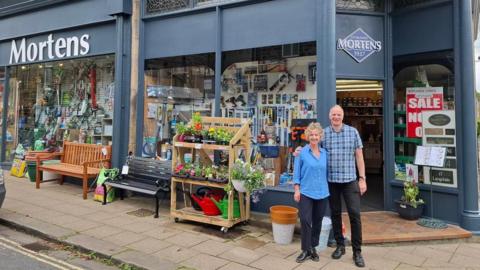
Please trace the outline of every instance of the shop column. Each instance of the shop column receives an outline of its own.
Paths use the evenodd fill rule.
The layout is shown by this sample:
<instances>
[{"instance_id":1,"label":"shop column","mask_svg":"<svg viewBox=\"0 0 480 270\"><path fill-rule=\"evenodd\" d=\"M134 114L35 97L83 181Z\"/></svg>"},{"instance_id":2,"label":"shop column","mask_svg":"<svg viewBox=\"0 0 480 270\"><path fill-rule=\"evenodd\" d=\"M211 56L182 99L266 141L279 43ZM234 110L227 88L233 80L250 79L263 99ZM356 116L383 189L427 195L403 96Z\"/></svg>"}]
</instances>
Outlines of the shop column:
<instances>
[{"instance_id":1,"label":"shop column","mask_svg":"<svg viewBox=\"0 0 480 270\"><path fill-rule=\"evenodd\" d=\"M472 16L471 1L467 0L454 1L458 7L457 17L459 21L457 31L459 32L460 44L456 47L459 58L455 63L459 72L456 77L461 80L457 84L457 91L460 95L456 106L458 115L457 119L461 119L461 128L457 138L461 144L462 168L463 168L461 181L463 182L463 199L463 208L461 220L461 226L466 229L476 233L480 233L480 217L478 196L477 153L477 148L475 108L475 101L474 72L473 63L474 59L473 52L472 21Z\"/></svg>"},{"instance_id":2,"label":"shop column","mask_svg":"<svg viewBox=\"0 0 480 270\"><path fill-rule=\"evenodd\" d=\"M329 126L329 110L336 102L336 84L335 45L335 39L336 23L335 25L336 6L335 1L330 1L316 0L316 39L317 61L317 72L316 76L317 88L317 99L316 103L317 109L317 120L324 126Z\"/></svg>"}]
</instances>

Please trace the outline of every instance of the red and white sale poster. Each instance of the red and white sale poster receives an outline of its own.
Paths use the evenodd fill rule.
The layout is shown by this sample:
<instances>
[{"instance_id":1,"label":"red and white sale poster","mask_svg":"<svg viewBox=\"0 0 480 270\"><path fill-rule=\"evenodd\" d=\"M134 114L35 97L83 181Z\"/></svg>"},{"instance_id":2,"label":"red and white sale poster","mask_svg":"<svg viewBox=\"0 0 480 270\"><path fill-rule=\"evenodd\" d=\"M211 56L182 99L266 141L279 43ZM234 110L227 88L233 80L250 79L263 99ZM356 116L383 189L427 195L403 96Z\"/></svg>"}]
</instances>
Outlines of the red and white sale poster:
<instances>
[{"instance_id":1,"label":"red and white sale poster","mask_svg":"<svg viewBox=\"0 0 480 270\"><path fill-rule=\"evenodd\" d=\"M422 111L443 110L443 87L418 87L416 88L406 88L406 125L407 137L411 138L415 138L422 137Z\"/></svg>"}]
</instances>

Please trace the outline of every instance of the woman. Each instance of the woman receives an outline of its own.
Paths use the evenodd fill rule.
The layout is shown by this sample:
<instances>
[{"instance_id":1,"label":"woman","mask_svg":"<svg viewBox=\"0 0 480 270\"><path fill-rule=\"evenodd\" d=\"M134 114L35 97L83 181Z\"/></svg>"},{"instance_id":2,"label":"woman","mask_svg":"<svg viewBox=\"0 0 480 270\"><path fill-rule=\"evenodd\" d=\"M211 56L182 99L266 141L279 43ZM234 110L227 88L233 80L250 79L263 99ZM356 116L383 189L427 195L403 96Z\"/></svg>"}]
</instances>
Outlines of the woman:
<instances>
[{"instance_id":1,"label":"woman","mask_svg":"<svg viewBox=\"0 0 480 270\"><path fill-rule=\"evenodd\" d=\"M297 257L296 262L301 263L310 258L314 261L319 261L319 257L315 249L319 242L319 238L323 217L326 209L329 193L327 181L327 151L320 147L320 143L323 138L324 133L320 123L311 123L304 132L309 142L301 151L297 158L295 158L294 173L293 179L295 192L294 199L299 205L299 209L301 225L301 254Z\"/></svg>"}]
</instances>

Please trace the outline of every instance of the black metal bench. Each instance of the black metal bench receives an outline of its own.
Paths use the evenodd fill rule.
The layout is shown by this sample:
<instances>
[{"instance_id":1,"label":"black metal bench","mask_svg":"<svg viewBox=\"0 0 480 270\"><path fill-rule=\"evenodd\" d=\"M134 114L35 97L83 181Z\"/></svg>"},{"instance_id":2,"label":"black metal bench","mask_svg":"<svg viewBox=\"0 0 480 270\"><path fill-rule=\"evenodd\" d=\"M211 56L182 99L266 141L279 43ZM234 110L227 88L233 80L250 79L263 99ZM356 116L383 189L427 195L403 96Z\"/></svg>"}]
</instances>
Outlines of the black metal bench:
<instances>
[{"instance_id":1,"label":"black metal bench","mask_svg":"<svg viewBox=\"0 0 480 270\"><path fill-rule=\"evenodd\" d=\"M154 217L158 219L159 205L159 193L164 192L163 200L170 192L171 172L171 161L166 161L130 156L127 160L127 164L129 168L128 174L120 174L114 179L108 179L103 183L104 193L104 199L103 204L106 205L107 191L106 184L119 189L120 189L120 197L123 201L123 190L129 190L140 193L151 195L155 196L156 208L156 212Z\"/></svg>"}]
</instances>

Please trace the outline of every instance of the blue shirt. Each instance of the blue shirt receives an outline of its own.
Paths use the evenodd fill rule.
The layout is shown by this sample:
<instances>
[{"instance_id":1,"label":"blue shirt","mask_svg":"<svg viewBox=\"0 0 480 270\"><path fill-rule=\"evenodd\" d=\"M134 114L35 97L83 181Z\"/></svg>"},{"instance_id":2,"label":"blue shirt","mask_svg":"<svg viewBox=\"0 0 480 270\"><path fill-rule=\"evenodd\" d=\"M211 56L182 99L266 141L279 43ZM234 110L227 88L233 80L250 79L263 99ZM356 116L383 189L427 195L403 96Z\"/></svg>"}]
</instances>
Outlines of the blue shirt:
<instances>
[{"instance_id":1,"label":"blue shirt","mask_svg":"<svg viewBox=\"0 0 480 270\"><path fill-rule=\"evenodd\" d=\"M335 132L331 126L328 126L324 131L324 138L321 145L328 151L328 181L334 183L345 183L357 180L355 157L355 151L363 146L361 139L357 130L353 127L344 124L339 132Z\"/></svg>"},{"instance_id":2,"label":"blue shirt","mask_svg":"<svg viewBox=\"0 0 480 270\"><path fill-rule=\"evenodd\" d=\"M322 199L328 197L329 193L327 181L327 164L328 160L327 158L328 152L324 149L319 147L320 153L320 157L315 157L309 145L306 145L295 159L294 167L293 182L300 185L300 193L303 195L313 199Z\"/></svg>"}]
</instances>

